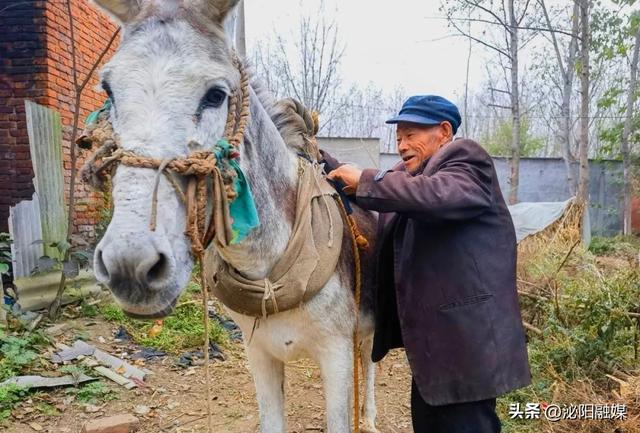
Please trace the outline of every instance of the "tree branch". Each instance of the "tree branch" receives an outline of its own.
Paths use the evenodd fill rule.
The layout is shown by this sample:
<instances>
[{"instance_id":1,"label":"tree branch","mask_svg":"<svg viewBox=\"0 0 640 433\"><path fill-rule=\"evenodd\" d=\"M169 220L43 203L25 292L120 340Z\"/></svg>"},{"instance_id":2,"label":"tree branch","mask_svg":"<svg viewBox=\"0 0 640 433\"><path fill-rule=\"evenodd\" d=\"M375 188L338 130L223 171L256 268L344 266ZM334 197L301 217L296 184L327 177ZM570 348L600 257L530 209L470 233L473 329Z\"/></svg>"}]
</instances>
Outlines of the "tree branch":
<instances>
[{"instance_id":1,"label":"tree branch","mask_svg":"<svg viewBox=\"0 0 640 433\"><path fill-rule=\"evenodd\" d=\"M469 34L463 30L456 24L452 21L450 21L453 27L462 35L486 47L495 51L511 60L511 56L505 51L493 45L487 43Z\"/></svg>"},{"instance_id":2,"label":"tree branch","mask_svg":"<svg viewBox=\"0 0 640 433\"><path fill-rule=\"evenodd\" d=\"M71 237L73 233L73 225L75 205L75 183L77 171L76 165L77 165L76 141L81 107L80 108L82 94L93 73L111 47L119 32L119 29L114 32L107 45L103 50L85 78L80 84L78 80L76 45L74 23L71 7L71 0L67 0L66 4L70 29L70 40L72 67L73 84L75 95L72 132L70 144L70 156L71 168L69 190L68 213L67 238L67 242L71 243ZM66 275L63 270L56 295L49 308L49 316L55 320L59 314L62 296L66 285ZM63 262L67 262L70 256L71 248L67 248L64 254Z\"/></svg>"},{"instance_id":3,"label":"tree branch","mask_svg":"<svg viewBox=\"0 0 640 433\"><path fill-rule=\"evenodd\" d=\"M495 18L499 23L501 25L506 29L510 28L509 27L508 24L499 17L495 12L490 9L483 6L477 2L476 2L469 0L462 0L469 5L479 9L487 13ZM504 11L504 6L503 9Z\"/></svg>"}]
</instances>

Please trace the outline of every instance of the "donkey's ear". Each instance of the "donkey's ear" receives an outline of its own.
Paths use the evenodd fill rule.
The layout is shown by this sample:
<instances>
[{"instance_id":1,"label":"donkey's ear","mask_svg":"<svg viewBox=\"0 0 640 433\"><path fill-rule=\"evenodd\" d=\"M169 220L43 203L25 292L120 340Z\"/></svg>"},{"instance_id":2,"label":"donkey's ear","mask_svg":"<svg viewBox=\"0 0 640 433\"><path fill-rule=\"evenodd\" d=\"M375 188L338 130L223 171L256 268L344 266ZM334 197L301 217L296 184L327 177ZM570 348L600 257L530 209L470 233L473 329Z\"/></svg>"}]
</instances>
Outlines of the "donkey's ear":
<instances>
[{"instance_id":1,"label":"donkey's ear","mask_svg":"<svg viewBox=\"0 0 640 433\"><path fill-rule=\"evenodd\" d=\"M139 14L142 7L142 0L93 0L95 4L96 4L114 17L124 25L134 19Z\"/></svg>"},{"instance_id":2,"label":"donkey's ear","mask_svg":"<svg viewBox=\"0 0 640 433\"><path fill-rule=\"evenodd\" d=\"M213 21L221 25L230 11L238 4L240 0L193 0L189 2L201 13Z\"/></svg>"}]
</instances>

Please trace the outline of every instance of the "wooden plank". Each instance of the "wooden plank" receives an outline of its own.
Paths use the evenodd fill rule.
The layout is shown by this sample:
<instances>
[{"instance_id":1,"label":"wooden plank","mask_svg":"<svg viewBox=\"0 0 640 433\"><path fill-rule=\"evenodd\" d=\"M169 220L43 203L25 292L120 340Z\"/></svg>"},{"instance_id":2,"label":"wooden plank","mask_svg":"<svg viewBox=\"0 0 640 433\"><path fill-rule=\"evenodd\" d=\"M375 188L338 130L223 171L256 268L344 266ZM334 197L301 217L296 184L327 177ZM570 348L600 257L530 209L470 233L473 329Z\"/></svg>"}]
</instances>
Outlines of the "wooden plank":
<instances>
[{"instance_id":1,"label":"wooden plank","mask_svg":"<svg viewBox=\"0 0 640 433\"><path fill-rule=\"evenodd\" d=\"M26 277L30 276L31 272L38 264L38 260L44 253L41 241L43 237L41 228L40 209L38 195L34 192L32 200L25 200L10 208L9 225L9 231L12 241L12 259L14 279Z\"/></svg>"},{"instance_id":2,"label":"wooden plank","mask_svg":"<svg viewBox=\"0 0 640 433\"><path fill-rule=\"evenodd\" d=\"M61 122L59 113L25 99L25 107L30 148L34 174L34 186L40 202L40 218L42 233L42 238L46 243L43 250L46 256L61 258L57 249L48 246L49 243L66 240L66 232L67 220L64 201L64 185L62 155L62 137Z\"/></svg>"}]
</instances>

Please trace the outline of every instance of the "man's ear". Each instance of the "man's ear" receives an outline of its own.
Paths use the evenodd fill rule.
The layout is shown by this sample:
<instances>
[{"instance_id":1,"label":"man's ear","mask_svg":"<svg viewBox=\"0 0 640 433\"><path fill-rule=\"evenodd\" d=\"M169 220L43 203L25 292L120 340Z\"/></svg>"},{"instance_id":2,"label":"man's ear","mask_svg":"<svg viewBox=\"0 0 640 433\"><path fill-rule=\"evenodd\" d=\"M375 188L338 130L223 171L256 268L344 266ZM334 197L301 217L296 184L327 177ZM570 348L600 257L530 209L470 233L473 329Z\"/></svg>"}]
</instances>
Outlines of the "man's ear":
<instances>
[{"instance_id":1,"label":"man's ear","mask_svg":"<svg viewBox=\"0 0 640 433\"><path fill-rule=\"evenodd\" d=\"M443 121L440 125L441 128L442 138L445 142L451 140L453 136L453 129L451 123L448 121Z\"/></svg>"},{"instance_id":2,"label":"man's ear","mask_svg":"<svg viewBox=\"0 0 640 433\"><path fill-rule=\"evenodd\" d=\"M142 0L94 0L95 4L118 20L122 24L126 24L132 20L138 15L142 8Z\"/></svg>"}]
</instances>

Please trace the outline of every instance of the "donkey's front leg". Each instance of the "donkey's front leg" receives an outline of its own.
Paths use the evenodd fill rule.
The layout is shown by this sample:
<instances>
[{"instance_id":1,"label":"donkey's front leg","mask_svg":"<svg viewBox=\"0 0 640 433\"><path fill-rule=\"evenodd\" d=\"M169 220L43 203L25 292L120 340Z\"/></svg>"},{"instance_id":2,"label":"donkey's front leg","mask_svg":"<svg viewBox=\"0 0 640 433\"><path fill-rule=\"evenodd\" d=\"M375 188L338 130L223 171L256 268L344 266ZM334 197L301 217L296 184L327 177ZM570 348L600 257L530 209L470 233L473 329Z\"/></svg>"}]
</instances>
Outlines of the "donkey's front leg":
<instances>
[{"instance_id":1,"label":"donkey's front leg","mask_svg":"<svg viewBox=\"0 0 640 433\"><path fill-rule=\"evenodd\" d=\"M321 346L321 350L317 353L323 381L326 405L327 433L340 433L351 432L352 395L353 381L353 363L352 342L351 338L336 337Z\"/></svg>"},{"instance_id":2,"label":"donkey's front leg","mask_svg":"<svg viewBox=\"0 0 640 433\"><path fill-rule=\"evenodd\" d=\"M376 415L375 394L375 365L371 358L373 343L373 335L371 334L362 339L360 353L363 370L364 384L364 400L362 403L362 422L361 433L379 433L375 426Z\"/></svg>"},{"instance_id":3,"label":"donkey's front leg","mask_svg":"<svg viewBox=\"0 0 640 433\"><path fill-rule=\"evenodd\" d=\"M246 348L247 356L255 385L259 411L260 421L260 433L285 433L284 408L284 363L277 359L257 345L254 344Z\"/></svg>"}]
</instances>

